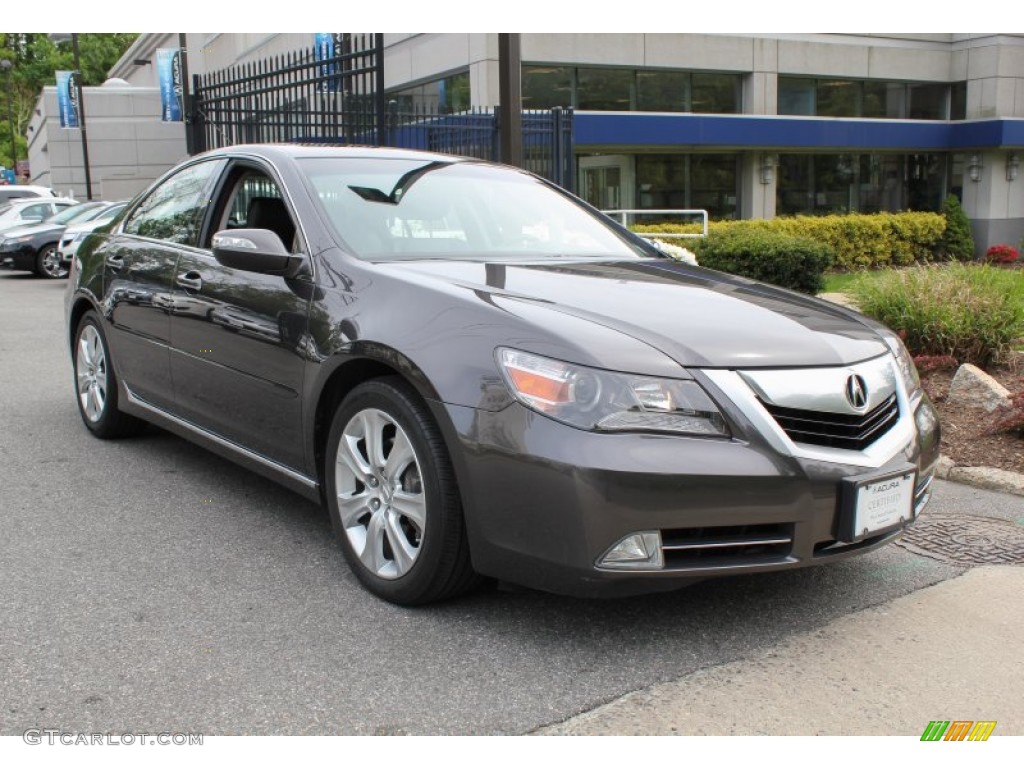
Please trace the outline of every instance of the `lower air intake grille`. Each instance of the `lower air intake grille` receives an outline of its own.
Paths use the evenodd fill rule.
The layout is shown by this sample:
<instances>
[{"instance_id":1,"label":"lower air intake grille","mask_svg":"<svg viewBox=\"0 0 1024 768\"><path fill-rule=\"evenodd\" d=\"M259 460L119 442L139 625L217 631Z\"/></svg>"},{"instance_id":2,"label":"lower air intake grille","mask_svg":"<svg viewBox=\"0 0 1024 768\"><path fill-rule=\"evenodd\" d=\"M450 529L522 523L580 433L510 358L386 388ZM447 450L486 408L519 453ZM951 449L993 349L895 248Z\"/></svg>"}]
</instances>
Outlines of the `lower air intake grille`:
<instances>
[{"instance_id":1,"label":"lower air intake grille","mask_svg":"<svg viewBox=\"0 0 1024 768\"><path fill-rule=\"evenodd\" d=\"M662 530L662 546L666 568L703 567L726 567L732 565L776 562L787 557L792 549L793 524L764 524L760 525L726 526Z\"/></svg>"},{"instance_id":2,"label":"lower air intake grille","mask_svg":"<svg viewBox=\"0 0 1024 768\"><path fill-rule=\"evenodd\" d=\"M762 402L762 404L791 439L796 442L850 450L863 450L889 431L899 421L899 409L896 395L894 394L875 408L862 416L787 408Z\"/></svg>"}]
</instances>

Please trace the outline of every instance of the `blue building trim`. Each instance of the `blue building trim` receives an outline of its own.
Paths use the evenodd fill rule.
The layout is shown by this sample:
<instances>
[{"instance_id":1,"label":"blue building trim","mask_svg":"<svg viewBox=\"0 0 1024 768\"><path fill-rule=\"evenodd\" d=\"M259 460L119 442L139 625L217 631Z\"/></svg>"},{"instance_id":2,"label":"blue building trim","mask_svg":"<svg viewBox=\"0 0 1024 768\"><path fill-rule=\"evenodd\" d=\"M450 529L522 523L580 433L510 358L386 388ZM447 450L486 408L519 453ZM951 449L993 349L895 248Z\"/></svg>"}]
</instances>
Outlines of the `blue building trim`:
<instances>
[{"instance_id":1,"label":"blue building trim","mask_svg":"<svg viewBox=\"0 0 1024 768\"><path fill-rule=\"evenodd\" d=\"M1024 119L1008 118L951 122L746 115L709 115L625 112L579 112L575 112L575 141L578 148L593 146L607 147L706 148L857 150L952 151L1024 147Z\"/></svg>"}]
</instances>

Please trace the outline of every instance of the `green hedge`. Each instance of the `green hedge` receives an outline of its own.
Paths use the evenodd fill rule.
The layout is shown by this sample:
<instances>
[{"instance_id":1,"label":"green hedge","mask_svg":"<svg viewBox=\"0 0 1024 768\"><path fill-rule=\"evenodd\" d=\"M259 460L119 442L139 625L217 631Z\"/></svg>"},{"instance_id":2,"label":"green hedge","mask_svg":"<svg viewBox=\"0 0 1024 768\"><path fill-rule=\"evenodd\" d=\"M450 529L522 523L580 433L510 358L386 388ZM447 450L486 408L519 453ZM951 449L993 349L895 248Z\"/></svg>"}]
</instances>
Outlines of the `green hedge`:
<instances>
[{"instance_id":1,"label":"green hedge","mask_svg":"<svg viewBox=\"0 0 1024 768\"><path fill-rule=\"evenodd\" d=\"M811 240L827 245L835 255L834 268L842 270L850 270L907 265L917 262L927 262L943 259L942 238L946 228L946 220L941 214L922 212L783 217L772 219L716 221L709 224L709 234L738 231L777 233ZM632 224L631 230L641 234L700 233L698 224ZM687 245L694 243L700 241L688 240Z\"/></svg>"},{"instance_id":2,"label":"green hedge","mask_svg":"<svg viewBox=\"0 0 1024 768\"><path fill-rule=\"evenodd\" d=\"M813 295L821 290L824 283L823 274L834 262L834 253L828 245L805 238L791 236L783 233L754 229L731 228L713 232L705 239L688 241L688 245L695 251L698 261L702 266L774 284Z\"/></svg>"}]
</instances>

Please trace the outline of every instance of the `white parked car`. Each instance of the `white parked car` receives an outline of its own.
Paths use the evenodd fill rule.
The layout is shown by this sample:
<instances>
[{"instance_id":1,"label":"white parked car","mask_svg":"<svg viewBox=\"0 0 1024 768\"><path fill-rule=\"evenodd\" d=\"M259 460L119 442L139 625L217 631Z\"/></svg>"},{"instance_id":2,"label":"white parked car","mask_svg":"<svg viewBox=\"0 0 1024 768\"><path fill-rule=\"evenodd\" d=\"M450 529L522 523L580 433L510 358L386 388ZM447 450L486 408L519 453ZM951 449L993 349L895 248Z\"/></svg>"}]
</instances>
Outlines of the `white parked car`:
<instances>
[{"instance_id":1,"label":"white parked car","mask_svg":"<svg viewBox=\"0 0 1024 768\"><path fill-rule=\"evenodd\" d=\"M127 206L127 201L112 203L95 218L91 220L79 223L71 224L66 228L58 246L58 255L64 268L69 267L80 245L90 233L112 222L123 210Z\"/></svg>"},{"instance_id":2,"label":"white parked car","mask_svg":"<svg viewBox=\"0 0 1024 768\"><path fill-rule=\"evenodd\" d=\"M0 203L0 233L11 229L41 222L53 216L67 208L77 204L75 200L67 198L40 198L30 197L10 200L5 203Z\"/></svg>"},{"instance_id":3,"label":"white parked car","mask_svg":"<svg viewBox=\"0 0 1024 768\"><path fill-rule=\"evenodd\" d=\"M31 185L2 185L0 188L0 205L10 200L25 198L37 198L39 197L48 198L57 196L52 189L46 187Z\"/></svg>"}]
</instances>

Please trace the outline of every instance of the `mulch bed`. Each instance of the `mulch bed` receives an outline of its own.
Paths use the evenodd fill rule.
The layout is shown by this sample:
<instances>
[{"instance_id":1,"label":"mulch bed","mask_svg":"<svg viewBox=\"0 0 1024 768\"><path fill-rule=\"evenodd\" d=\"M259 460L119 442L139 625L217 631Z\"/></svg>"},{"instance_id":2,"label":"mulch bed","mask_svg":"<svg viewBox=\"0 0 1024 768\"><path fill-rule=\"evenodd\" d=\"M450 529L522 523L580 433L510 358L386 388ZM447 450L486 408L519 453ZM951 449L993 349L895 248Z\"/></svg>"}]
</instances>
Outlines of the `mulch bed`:
<instances>
[{"instance_id":1,"label":"mulch bed","mask_svg":"<svg viewBox=\"0 0 1024 768\"><path fill-rule=\"evenodd\" d=\"M923 386L939 412L942 429L941 451L958 465L994 467L1024 473L1024 435L1017 433L985 434L995 419L995 415L982 410L949 405L947 395L956 370L943 370L921 375ZM991 375L1012 393L1024 391L1024 366L1016 368L997 368L987 371Z\"/></svg>"}]
</instances>

